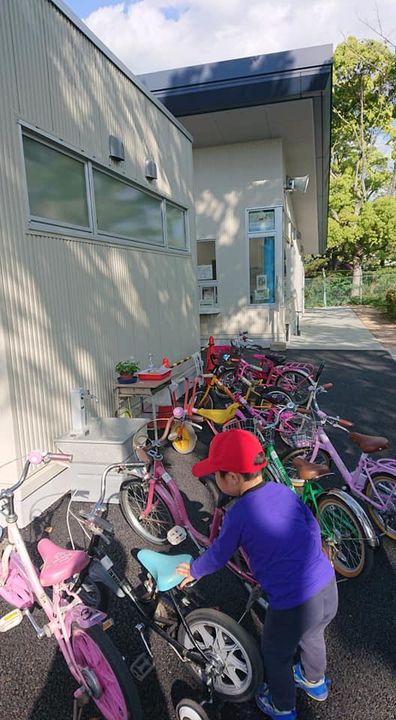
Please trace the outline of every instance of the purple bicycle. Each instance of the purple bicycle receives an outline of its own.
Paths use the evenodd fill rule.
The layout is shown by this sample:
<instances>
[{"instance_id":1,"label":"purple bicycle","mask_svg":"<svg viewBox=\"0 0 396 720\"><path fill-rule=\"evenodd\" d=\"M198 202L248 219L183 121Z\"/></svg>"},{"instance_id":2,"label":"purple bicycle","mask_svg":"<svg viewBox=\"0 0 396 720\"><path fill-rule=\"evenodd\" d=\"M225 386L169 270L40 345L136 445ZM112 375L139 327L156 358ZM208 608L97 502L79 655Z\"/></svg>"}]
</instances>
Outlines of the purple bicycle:
<instances>
[{"instance_id":1,"label":"purple bicycle","mask_svg":"<svg viewBox=\"0 0 396 720\"><path fill-rule=\"evenodd\" d=\"M361 500L365 501L369 514L380 531L391 539L396 540L396 459L390 458L373 459L371 455L382 450L386 450L389 445L388 439L384 437L372 436L350 431L351 422L329 415L320 409L317 399L317 395L327 390L320 386L313 390L313 408L318 424L310 442L283 455L281 459L291 477L295 477L297 472L292 461L297 457L301 456L313 462L320 462L329 466L333 461L346 485L352 494ZM361 451L361 455L355 468L349 471L324 429L327 424L349 433L350 440L358 446Z\"/></svg>"}]
</instances>

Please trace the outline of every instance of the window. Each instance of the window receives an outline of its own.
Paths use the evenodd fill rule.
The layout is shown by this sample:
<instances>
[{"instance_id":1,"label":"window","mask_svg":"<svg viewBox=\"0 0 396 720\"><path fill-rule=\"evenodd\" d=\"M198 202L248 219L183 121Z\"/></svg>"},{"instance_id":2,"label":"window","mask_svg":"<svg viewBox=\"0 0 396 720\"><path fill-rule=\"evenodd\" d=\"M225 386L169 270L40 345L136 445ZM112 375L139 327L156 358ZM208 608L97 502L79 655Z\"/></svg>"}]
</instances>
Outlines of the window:
<instances>
[{"instance_id":1,"label":"window","mask_svg":"<svg viewBox=\"0 0 396 720\"><path fill-rule=\"evenodd\" d=\"M22 129L22 135L31 228L45 229L71 235L89 235L98 239L123 240L151 244L167 249L184 252L188 249L187 236L187 210L179 207L150 191L136 186L126 179L119 177L107 170L93 165L89 159L77 156L74 151L59 147L49 141L36 138L34 130Z\"/></svg>"},{"instance_id":2,"label":"window","mask_svg":"<svg viewBox=\"0 0 396 720\"><path fill-rule=\"evenodd\" d=\"M167 241L168 247L174 249L185 250L187 245L186 240L185 211L182 210L166 202Z\"/></svg>"},{"instance_id":3,"label":"window","mask_svg":"<svg viewBox=\"0 0 396 720\"><path fill-rule=\"evenodd\" d=\"M32 218L43 219L52 223L83 228L89 228L89 222L85 173L85 164L67 154L54 149L27 136L23 136L23 142L27 183L30 211Z\"/></svg>"},{"instance_id":4,"label":"window","mask_svg":"<svg viewBox=\"0 0 396 720\"><path fill-rule=\"evenodd\" d=\"M250 304L275 303L275 268L274 261L275 239L272 235L272 237L257 237L249 239L250 269Z\"/></svg>"},{"instance_id":5,"label":"window","mask_svg":"<svg viewBox=\"0 0 396 720\"><path fill-rule=\"evenodd\" d=\"M248 218L249 225L248 230L249 233L266 232L275 230L275 212L272 208L271 210L257 210L249 211Z\"/></svg>"},{"instance_id":6,"label":"window","mask_svg":"<svg viewBox=\"0 0 396 720\"><path fill-rule=\"evenodd\" d=\"M96 214L98 231L106 234L123 236L140 241L162 245L164 244L162 224L161 201L109 175L94 169L93 173Z\"/></svg>"},{"instance_id":7,"label":"window","mask_svg":"<svg viewBox=\"0 0 396 720\"><path fill-rule=\"evenodd\" d=\"M269 304L275 302L275 209L255 209L253 210L248 210L248 220L247 224L248 230L249 256L249 291L251 304Z\"/></svg>"}]
</instances>

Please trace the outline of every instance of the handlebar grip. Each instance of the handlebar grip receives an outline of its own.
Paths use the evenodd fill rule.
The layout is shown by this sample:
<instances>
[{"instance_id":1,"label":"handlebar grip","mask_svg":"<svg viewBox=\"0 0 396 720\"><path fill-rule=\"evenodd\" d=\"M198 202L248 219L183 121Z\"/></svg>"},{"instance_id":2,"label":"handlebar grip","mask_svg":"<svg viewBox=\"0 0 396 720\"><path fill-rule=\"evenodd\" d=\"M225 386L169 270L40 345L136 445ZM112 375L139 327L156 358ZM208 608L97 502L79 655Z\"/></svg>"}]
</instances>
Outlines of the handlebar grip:
<instances>
[{"instance_id":1,"label":"handlebar grip","mask_svg":"<svg viewBox=\"0 0 396 720\"><path fill-rule=\"evenodd\" d=\"M52 461L56 461L70 463L73 461L73 456L72 454L60 453L47 453L47 458Z\"/></svg>"},{"instance_id":2,"label":"handlebar grip","mask_svg":"<svg viewBox=\"0 0 396 720\"><path fill-rule=\"evenodd\" d=\"M339 425L346 427L353 427L354 425L354 423L348 420L344 419L338 419L337 421Z\"/></svg>"},{"instance_id":3,"label":"handlebar grip","mask_svg":"<svg viewBox=\"0 0 396 720\"><path fill-rule=\"evenodd\" d=\"M322 385L322 389L323 388L326 390L331 389L333 387L333 383L326 383Z\"/></svg>"},{"instance_id":4,"label":"handlebar grip","mask_svg":"<svg viewBox=\"0 0 396 720\"><path fill-rule=\"evenodd\" d=\"M61 453L49 453L44 451L38 450L34 450L29 452L28 457L28 462L33 465L38 465L44 462L55 461L70 463L73 459L73 455L69 454Z\"/></svg>"}]
</instances>

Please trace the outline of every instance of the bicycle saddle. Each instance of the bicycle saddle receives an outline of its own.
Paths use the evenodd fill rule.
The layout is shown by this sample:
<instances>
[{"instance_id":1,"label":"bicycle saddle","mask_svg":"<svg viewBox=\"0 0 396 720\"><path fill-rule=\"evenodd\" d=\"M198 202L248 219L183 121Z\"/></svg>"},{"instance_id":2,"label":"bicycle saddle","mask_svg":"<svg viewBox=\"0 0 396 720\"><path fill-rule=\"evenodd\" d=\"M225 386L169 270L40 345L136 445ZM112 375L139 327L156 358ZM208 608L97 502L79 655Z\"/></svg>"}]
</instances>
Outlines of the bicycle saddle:
<instances>
[{"instance_id":1,"label":"bicycle saddle","mask_svg":"<svg viewBox=\"0 0 396 720\"><path fill-rule=\"evenodd\" d=\"M90 559L86 552L79 550L70 550L55 544L46 537L38 542L37 548L44 562L40 575L41 584L45 587L56 585L78 573L89 564Z\"/></svg>"},{"instance_id":2,"label":"bicycle saddle","mask_svg":"<svg viewBox=\"0 0 396 720\"><path fill-rule=\"evenodd\" d=\"M328 474L330 470L328 466L323 464L312 463L307 461L302 457L298 457L293 460L294 467L298 470L299 476L301 480L310 480L320 476Z\"/></svg>"},{"instance_id":3,"label":"bicycle saddle","mask_svg":"<svg viewBox=\"0 0 396 720\"><path fill-rule=\"evenodd\" d=\"M279 365L284 363L286 360L286 356L284 355L280 355L272 353L266 353L265 355L261 354L254 354L253 358L261 360L265 362L267 360L271 362L275 365Z\"/></svg>"},{"instance_id":4,"label":"bicycle saddle","mask_svg":"<svg viewBox=\"0 0 396 720\"><path fill-rule=\"evenodd\" d=\"M183 576L176 573L176 569L180 563L186 562L190 564L193 560L192 556L188 554L183 554L171 556L163 553L156 552L146 548L139 551L137 557L139 561L152 576L159 591L165 592L175 587L182 582Z\"/></svg>"},{"instance_id":5,"label":"bicycle saddle","mask_svg":"<svg viewBox=\"0 0 396 720\"><path fill-rule=\"evenodd\" d=\"M350 432L349 435L350 439L356 444L363 453L373 453L382 450L389 448L389 442L387 438L378 436L372 436L359 433L355 432Z\"/></svg>"}]
</instances>

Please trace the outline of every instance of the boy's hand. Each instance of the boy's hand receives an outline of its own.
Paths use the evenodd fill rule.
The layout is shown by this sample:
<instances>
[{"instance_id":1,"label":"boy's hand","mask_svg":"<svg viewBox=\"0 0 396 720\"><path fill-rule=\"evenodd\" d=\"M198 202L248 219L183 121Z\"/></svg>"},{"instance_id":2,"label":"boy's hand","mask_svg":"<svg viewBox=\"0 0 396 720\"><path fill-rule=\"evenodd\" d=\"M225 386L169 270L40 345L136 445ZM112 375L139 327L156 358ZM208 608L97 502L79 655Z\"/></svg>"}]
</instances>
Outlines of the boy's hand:
<instances>
[{"instance_id":1,"label":"boy's hand","mask_svg":"<svg viewBox=\"0 0 396 720\"><path fill-rule=\"evenodd\" d=\"M186 562L182 562L176 569L176 573L180 575L184 576L185 579L179 584L179 587L182 588L189 583L195 581L195 579L191 574L190 570L191 566L191 564Z\"/></svg>"}]
</instances>

